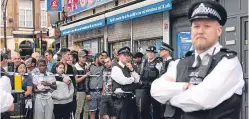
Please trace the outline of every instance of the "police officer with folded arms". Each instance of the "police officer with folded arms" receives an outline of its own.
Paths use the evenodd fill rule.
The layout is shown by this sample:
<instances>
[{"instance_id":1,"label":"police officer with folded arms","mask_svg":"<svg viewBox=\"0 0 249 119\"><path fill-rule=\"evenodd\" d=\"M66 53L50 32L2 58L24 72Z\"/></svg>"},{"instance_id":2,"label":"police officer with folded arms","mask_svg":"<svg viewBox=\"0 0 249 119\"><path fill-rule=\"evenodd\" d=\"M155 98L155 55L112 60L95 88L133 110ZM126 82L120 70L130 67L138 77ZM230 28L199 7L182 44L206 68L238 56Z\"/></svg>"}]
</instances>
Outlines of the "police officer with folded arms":
<instances>
[{"instance_id":1,"label":"police officer with folded arms","mask_svg":"<svg viewBox=\"0 0 249 119\"><path fill-rule=\"evenodd\" d=\"M167 69L168 69L169 65L171 65L174 60L171 56L171 54L174 50L170 45L164 42L161 43L160 52L160 57L161 57L163 61L162 60L162 65L160 73L159 77L160 76L161 76L166 73ZM161 117L165 117L167 119L177 119L177 117L172 117L174 116L175 108L170 105L168 101L167 103L162 105L161 110Z\"/></svg>"},{"instance_id":2,"label":"police officer with folded arms","mask_svg":"<svg viewBox=\"0 0 249 119\"><path fill-rule=\"evenodd\" d=\"M239 119L242 99L242 89L244 86L244 82L242 68L235 52L222 47L219 43L218 40L222 33L222 28L225 24L227 19L227 14L225 9L221 5L214 1L206 1L204 2L200 1L191 5L188 12L188 16L192 24L191 27L191 37L195 51L186 53L185 58L176 61L169 67L167 72L158 79L153 82L151 90L151 95L157 100L162 103L169 101L172 106L176 107L176 112L181 111L181 119Z\"/></svg>"},{"instance_id":3,"label":"police officer with folded arms","mask_svg":"<svg viewBox=\"0 0 249 119\"><path fill-rule=\"evenodd\" d=\"M134 70L131 64L132 63L128 63L129 58L131 54L130 49L129 47L124 47L118 50L118 52L119 62L115 65L113 67L111 72L111 76L113 80L113 89L114 93L113 95L114 107L116 111L117 117L117 119L138 119L137 109L136 104L135 93L134 91L140 87L139 80L140 82L140 76Z\"/></svg>"},{"instance_id":4,"label":"police officer with folded arms","mask_svg":"<svg viewBox=\"0 0 249 119\"><path fill-rule=\"evenodd\" d=\"M160 73L160 77L161 76L165 73L166 73L167 70L169 65L173 60L174 62L174 60L171 56L171 54L174 50L170 45L164 42L161 43L160 52L160 56L162 59L162 65Z\"/></svg>"},{"instance_id":5,"label":"police officer with folded arms","mask_svg":"<svg viewBox=\"0 0 249 119\"><path fill-rule=\"evenodd\" d=\"M147 59L144 61L141 76L141 80L143 85L141 91L141 119L151 119L152 117L155 119L161 119L161 104L157 101L151 97L150 93L151 83L156 79L159 77L160 72L162 65L161 58L157 57L156 56L157 51L155 46L149 46L147 50L146 48L147 54ZM151 116L152 109L151 111L151 106L152 104L153 112Z\"/></svg>"}]
</instances>

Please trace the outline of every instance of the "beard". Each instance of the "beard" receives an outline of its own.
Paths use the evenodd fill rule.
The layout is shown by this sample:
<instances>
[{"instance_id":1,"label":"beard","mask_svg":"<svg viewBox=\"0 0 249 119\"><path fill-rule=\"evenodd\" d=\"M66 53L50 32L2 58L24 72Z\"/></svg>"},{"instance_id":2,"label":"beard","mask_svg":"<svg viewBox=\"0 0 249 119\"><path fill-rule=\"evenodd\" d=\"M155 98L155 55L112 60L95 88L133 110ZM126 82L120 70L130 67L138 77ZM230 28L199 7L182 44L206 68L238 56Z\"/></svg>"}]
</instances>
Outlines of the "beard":
<instances>
[{"instance_id":1,"label":"beard","mask_svg":"<svg viewBox=\"0 0 249 119\"><path fill-rule=\"evenodd\" d=\"M210 45L208 43L206 38L201 37L197 37L193 42L194 48L197 50L204 51L209 48Z\"/></svg>"}]
</instances>

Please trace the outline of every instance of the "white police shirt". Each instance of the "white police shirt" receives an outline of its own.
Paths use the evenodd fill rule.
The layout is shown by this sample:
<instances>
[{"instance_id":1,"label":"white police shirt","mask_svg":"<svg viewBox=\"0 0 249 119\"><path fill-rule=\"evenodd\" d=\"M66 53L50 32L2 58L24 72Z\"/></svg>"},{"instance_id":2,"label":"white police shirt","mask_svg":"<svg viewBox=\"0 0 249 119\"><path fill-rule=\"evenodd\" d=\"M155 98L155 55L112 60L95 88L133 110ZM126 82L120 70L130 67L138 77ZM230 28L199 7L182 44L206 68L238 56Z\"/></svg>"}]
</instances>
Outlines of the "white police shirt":
<instances>
[{"instance_id":1,"label":"white police shirt","mask_svg":"<svg viewBox=\"0 0 249 119\"><path fill-rule=\"evenodd\" d=\"M138 83L140 79L140 75L134 71L132 72L131 73L131 77L125 77L122 71L122 69L121 69L117 66L113 66L111 73L111 75L112 79L116 81L118 84L122 85L126 85L130 84L134 82L134 83ZM114 92L115 93L131 93L129 92L124 92L121 88L117 88ZM119 65L124 68L126 66L120 62L119 61Z\"/></svg>"},{"instance_id":2,"label":"white police shirt","mask_svg":"<svg viewBox=\"0 0 249 119\"><path fill-rule=\"evenodd\" d=\"M12 89L11 85L10 78L6 76L2 76L1 78L0 76L0 89L7 92L7 93L11 93Z\"/></svg>"},{"instance_id":3,"label":"white police shirt","mask_svg":"<svg viewBox=\"0 0 249 119\"><path fill-rule=\"evenodd\" d=\"M2 113L8 111L11 106L12 106L14 99L12 95L10 94L12 93L9 93L1 89L0 90L0 112Z\"/></svg>"},{"instance_id":4,"label":"white police shirt","mask_svg":"<svg viewBox=\"0 0 249 119\"><path fill-rule=\"evenodd\" d=\"M241 65L237 57L231 59L223 58L216 66L211 73L206 76L204 80L200 84L193 87L183 92L183 88L186 83L182 82L176 82L177 69L176 68L179 60L174 61L169 67L167 72L159 78L152 83L151 90L151 96L161 103L165 104L168 100L174 106L180 108L185 112L190 112L202 110L212 109L231 97L235 93L242 96L242 89L244 85L243 73ZM200 54L201 60L207 53L211 55L215 47L216 49L214 54L218 53L222 46L217 42L215 45L205 52ZM197 64L196 59L193 65ZM197 53L195 53L195 58L197 57Z\"/></svg>"}]
</instances>

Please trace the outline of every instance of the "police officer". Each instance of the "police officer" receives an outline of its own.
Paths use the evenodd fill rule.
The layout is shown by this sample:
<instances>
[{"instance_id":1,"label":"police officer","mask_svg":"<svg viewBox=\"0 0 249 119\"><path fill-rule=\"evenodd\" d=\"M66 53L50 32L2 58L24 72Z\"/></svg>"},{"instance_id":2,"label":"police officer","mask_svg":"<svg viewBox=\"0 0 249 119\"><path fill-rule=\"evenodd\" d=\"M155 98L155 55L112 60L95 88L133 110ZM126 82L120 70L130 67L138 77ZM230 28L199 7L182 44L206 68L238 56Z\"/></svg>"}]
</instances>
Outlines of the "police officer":
<instances>
[{"instance_id":1,"label":"police officer","mask_svg":"<svg viewBox=\"0 0 249 119\"><path fill-rule=\"evenodd\" d=\"M227 14L225 9L221 5L214 1L206 1L204 2L200 1L191 5L189 9L188 16L192 24L191 27L191 37L195 51L186 54L185 58L176 61L169 67L167 72L161 77L153 82L151 90L151 95L157 100L162 103L169 101L171 105L182 110L182 119L239 119L241 106L242 93L242 89L244 86L243 72L242 71L241 65L237 57L235 52L224 48L219 44L218 40L222 33L222 28L225 24L227 19Z\"/></svg>"},{"instance_id":2,"label":"police officer","mask_svg":"<svg viewBox=\"0 0 249 119\"><path fill-rule=\"evenodd\" d=\"M162 58L163 62L161 70L160 75L161 76L167 71L168 67L173 60L174 62L174 60L171 56L171 54L174 50L171 46L166 43L162 42L161 44L160 51L160 57ZM161 117L165 117L167 119L178 119L175 117L173 117L174 115L175 108L170 105L168 101L167 103L162 105L161 108Z\"/></svg>"},{"instance_id":3,"label":"police officer","mask_svg":"<svg viewBox=\"0 0 249 119\"><path fill-rule=\"evenodd\" d=\"M147 57L148 59L143 63L143 67L141 76L141 80L143 84L143 86L141 90L141 119L150 119L152 118L151 113L151 105L152 103L153 110L153 114L152 114L154 119L160 119L161 117L161 104L152 98L151 97L150 92L151 84L155 79L159 77L160 70L162 65L161 61L159 57L155 57L156 53L157 53L156 48L155 46L149 46L147 50L146 48L147 53Z\"/></svg>"},{"instance_id":4,"label":"police officer","mask_svg":"<svg viewBox=\"0 0 249 119\"><path fill-rule=\"evenodd\" d=\"M162 42L161 44L160 51L160 57L162 58L163 62L160 74L160 76L164 74L167 70L168 66L171 61L174 61L174 59L172 58L170 54L175 50L171 47L171 46L166 43Z\"/></svg>"},{"instance_id":5,"label":"police officer","mask_svg":"<svg viewBox=\"0 0 249 119\"><path fill-rule=\"evenodd\" d=\"M117 119L138 119L137 114L137 110L135 97L134 92L137 88L141 88L139 86L140 76L134 70L131 63L128 63L129 58L131 54L130 52L130 48L128 47L124 47L118 50L118 52L119 62L114 66L113 67L111 72L111 76L113 80L113 86L114 96L113 94L114 107L116 111L117 117Z\"/></svg>"}]
</instances>

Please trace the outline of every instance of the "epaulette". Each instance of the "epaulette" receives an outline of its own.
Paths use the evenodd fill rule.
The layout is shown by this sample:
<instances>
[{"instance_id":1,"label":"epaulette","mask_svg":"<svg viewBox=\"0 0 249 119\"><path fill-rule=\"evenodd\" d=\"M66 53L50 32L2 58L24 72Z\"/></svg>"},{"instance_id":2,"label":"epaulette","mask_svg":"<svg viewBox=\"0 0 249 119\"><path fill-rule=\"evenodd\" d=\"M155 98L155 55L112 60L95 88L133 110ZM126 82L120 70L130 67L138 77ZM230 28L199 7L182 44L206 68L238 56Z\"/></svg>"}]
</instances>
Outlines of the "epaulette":
<instances>
[{"instance_id":1,"label":"epaulette","mask_svg":"<svg viewBox=\"0 0 249 119\"><path fill-rule=\"evenodd\" d=\"M222 48L221 47L220 52L222 52L226 53L225 57L227 57L229 59L233 58L237 56L237 52L230 50L226 48Z\"/></svg>"},{"instance_id":2,"label":"epaulette","mask_svg":"<svg viewBox=\"0 0 249 119\"><path fill-rule=\"evenodd\" d=\"M163 62L163 59L160 57L156 57L154 60L158 63Z\"/></svg>"},{"instance_id":3,"label":"epaulette","mask_svg":"<svg viewBox=\"0 0 249 119\"><path fill-rule=\"evenodd\" d=\"M188 51L185 55L185 57L188 57L194 55L194 51Z\"/></svg>"}]
</instances>

